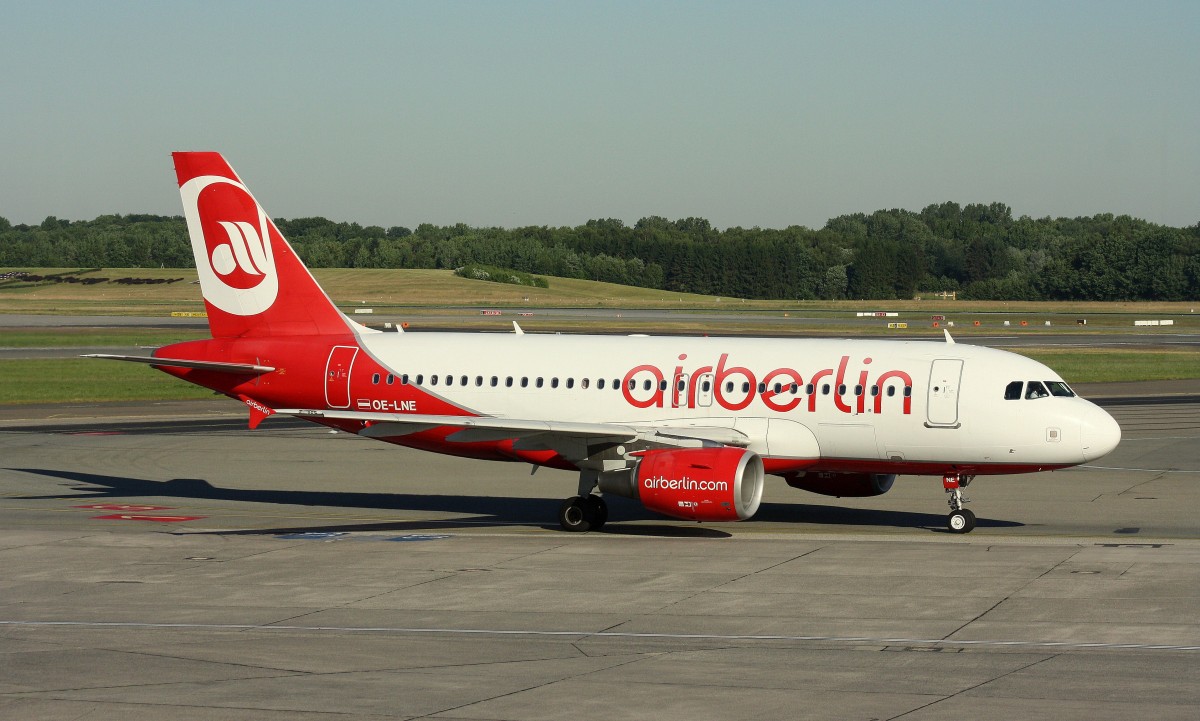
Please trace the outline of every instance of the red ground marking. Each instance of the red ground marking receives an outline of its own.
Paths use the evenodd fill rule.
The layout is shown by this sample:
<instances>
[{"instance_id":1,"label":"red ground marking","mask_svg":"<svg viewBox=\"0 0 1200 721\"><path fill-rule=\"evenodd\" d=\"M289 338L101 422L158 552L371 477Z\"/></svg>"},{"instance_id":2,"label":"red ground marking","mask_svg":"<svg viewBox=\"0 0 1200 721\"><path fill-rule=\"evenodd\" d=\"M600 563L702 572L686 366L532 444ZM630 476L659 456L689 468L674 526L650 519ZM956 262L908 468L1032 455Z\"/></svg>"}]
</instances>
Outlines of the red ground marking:
<instances>
[{"instance_id":1,"label":"red ground marking","mask_svg":"<svg viewBox=\"0 0 1200 721\"><path fill-rule=\"evenodd\" d=\"M120 504L113 504L96 504L80 505L74 506L75 508L99 510L122 511L137 511L141 512L148 511L171 510L174 507L168 507L152 505Z\"/></svg>"},{"instance_id":2,"label":"red ground marking","mask_svg":"<svg viewBox=\"0 0 1200 721\"><path fill-rule=\"evenodd\" d=\"M146 521L165 523L191 521L206 518L203 516L157 516L133 514L113 514L111 515L93 517L93 520L123 520Z\"/></svg>"}]
</instances>

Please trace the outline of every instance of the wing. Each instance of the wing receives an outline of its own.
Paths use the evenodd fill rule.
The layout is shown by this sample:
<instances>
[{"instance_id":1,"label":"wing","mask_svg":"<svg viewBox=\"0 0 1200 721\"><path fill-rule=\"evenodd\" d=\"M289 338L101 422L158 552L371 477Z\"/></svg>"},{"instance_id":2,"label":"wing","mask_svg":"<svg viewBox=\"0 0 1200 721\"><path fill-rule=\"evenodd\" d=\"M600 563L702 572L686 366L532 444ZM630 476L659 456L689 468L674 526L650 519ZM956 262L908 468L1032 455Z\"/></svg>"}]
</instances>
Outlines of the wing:
<instances>
[{"instance_id":1,"label":"wing","mask_svg":"<svg viewBox=\"0 0 1200 721\"><path fill-rule=\"evenodd\" d=\"M744 447L751 442L746 435L731 428L712 426L683 426L613 423L591 423L488 417L406 414L302 409L278 409L277 413L310 419L355 420L366 424L358 435L375 438L401 437L432 429L449 427L460 429L445 438L451 443L489 442L511 440L520 449L551 449L570 461L584 461L604 449L620 444L633 444L639 447L675 447L725 445Z\"/></svg>"}]
</instances>

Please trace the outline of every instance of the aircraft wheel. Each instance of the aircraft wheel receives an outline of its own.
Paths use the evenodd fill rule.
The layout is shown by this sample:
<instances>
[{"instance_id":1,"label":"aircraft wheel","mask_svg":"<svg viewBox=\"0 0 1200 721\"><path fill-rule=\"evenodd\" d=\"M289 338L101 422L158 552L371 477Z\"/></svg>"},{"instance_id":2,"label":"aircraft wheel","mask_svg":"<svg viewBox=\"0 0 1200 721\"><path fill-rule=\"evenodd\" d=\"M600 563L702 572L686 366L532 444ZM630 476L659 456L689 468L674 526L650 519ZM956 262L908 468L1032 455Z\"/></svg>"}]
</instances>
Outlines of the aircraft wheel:
<instances>
[{"instance_id":1,"label":"aircraft wheel","mask_svg":"<svg viewBox=\"0 0 1200 721\"><path fill-rule=\"evenodd\" d=\"M591 530L596 531L601 530L607 521L608 517L608 509L607 504L601 496L592 494L586 497L584 502L588 511L590 512L592 521Z\"/></svg>"},{"instance_id":2,"label":"aircraft wheel","mask_svg":"<svg viewBox=\"0 0 1200 721\"><path fill-rule=\"evenodd\" d=\"M974 513L967 509L960 509L949 514L947 521L947 527L950 532L962 534L970 532L976 526L976 518Z\"/></svg>"},{"instance_id":3,"label":"aircraft wheel","mask_svg":"<svg viewBox=\"0 0 1200 721\"><path fill-rule=\"evenodd\" d=\"M585 498L578 496L574 496L565 500L559 508L559 521L562 528L567 531L574 532L584 532L592 530L595 518L593 509Z\"/></svg>"}]
</instances>

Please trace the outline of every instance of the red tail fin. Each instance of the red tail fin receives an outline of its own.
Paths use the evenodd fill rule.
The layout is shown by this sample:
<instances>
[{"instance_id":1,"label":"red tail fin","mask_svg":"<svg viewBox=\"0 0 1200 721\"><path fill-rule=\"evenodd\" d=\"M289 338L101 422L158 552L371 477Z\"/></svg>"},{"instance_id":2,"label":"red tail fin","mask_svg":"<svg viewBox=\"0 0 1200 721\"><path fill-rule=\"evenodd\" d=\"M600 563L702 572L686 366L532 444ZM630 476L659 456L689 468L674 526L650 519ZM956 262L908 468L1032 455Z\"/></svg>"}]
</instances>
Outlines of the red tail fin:
<instances>
[{"instance_id":1,"label":"red tail fin","mask_svg":"<svg viewBox=\"0 0 1200 721\"><path fill-rule=\"evenodd\" d=\"M173 154L184 210L213 338L347 333L349 327L344 317L327 296L244 184L218 152L177 152Z\"/></svg>"}]
</instances>

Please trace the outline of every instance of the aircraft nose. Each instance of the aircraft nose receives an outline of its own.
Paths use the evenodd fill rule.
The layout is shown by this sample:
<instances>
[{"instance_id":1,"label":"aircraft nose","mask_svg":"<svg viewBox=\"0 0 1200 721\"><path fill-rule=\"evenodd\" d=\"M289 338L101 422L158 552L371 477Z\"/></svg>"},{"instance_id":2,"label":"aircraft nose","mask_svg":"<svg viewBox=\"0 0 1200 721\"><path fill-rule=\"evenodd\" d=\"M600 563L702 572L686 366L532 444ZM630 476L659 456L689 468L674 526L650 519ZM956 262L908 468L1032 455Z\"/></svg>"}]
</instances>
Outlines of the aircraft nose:
<instances>
[{"instance_id":1,"label":"aircraft nose","mask_svg":"<svg viewBox=\"0 0 1200 721\"><path fill-rule=\"evenodd\" d=\"M1102 457L1113 451L1121 440L1121 429L1117 422L1106 411L1092 404L1089 412L1081 420L1081 437L1082 451L1085 461L1091 461Z\"/></svg>"}]
</instances>

